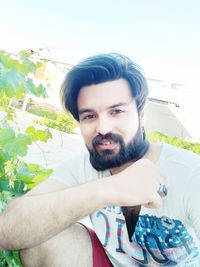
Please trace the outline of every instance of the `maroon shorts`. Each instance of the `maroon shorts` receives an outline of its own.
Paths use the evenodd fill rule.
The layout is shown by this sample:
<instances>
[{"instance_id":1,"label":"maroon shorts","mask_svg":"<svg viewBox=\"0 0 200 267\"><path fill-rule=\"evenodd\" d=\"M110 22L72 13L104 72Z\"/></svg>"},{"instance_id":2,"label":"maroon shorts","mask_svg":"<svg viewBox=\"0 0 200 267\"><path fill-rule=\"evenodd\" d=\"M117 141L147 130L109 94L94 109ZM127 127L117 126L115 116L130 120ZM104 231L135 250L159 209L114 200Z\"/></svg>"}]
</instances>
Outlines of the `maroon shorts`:
<instances>
[{"instance_id":1,"label":"maroon shorts","mask_svg":"<svg viewBox=\"0 0 200 267\"><path fill-rule=\"evenodd\" d=\"M111 267L113 266L105 252L105 251L97 236L93 230L89 228L84 225L83 225L87 230L90 236L92 244L93 263L93 267Z\"/></svg>"}]
</instances>

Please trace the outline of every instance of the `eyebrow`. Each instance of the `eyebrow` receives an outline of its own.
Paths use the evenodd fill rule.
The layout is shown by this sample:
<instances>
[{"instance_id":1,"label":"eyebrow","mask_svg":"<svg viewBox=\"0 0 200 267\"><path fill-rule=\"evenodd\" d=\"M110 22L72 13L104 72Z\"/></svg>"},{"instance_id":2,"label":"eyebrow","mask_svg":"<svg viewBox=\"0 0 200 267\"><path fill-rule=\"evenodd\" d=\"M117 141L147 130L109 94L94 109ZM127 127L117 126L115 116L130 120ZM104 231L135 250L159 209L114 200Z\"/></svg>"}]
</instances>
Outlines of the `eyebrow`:
<instances>
[{"instance_id":1,"label":"eyebrow","mask_svg":"<svg viewBox=\"0 0 200 267\"><path fill-rule=\"evenodd\" d=\"M129 104L130 103L124 102L120 102L120 103L110 106L109 109L112 108L113 108L121 106L125 106Z\"/></svg>"},{"instance_id":2,"label":"eyebrow","mask_svg":"<svg viewBox=\"0 0 200 267\"><path fill-rule=\"evenodd\" d=\"M107 109L110 109L122 106L125 106L129 104L130 103L125 102L122 102L115 104L108 107ZM94 110L92 109L88 109L86 108L84 109L85 108L81 109L78 111L79 115L82 115L84 113L94 112Z\"/></svg>"},{"instance_id":3,"label":"eyebrow","mask_svg":"<svg viewBox=\"0 0 200 267\"><path fill-rule=\"evenodd\" d=\"M80 115L84 113L94 112L94 110L90 109L81 109L78 111L79 115Z\"/></svg>"}]
</instances>

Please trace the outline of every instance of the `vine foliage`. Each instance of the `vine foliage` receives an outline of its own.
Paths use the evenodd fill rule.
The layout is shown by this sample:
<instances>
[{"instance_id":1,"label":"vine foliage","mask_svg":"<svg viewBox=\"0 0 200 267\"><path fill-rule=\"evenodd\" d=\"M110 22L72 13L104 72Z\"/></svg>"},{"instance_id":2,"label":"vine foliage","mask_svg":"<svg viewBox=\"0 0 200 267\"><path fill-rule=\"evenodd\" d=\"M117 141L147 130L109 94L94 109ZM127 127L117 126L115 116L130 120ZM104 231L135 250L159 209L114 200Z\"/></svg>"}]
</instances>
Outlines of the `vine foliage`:
<instances>
[{"instance_id":1,"label":"vine foliage","mask_svg":"<svg viewBox=\"0 0 200 267\"><path fill-rule=\"evenodd\" d=\"M39 52L34 52L31 50L22 51L15 55L10 54L3 50L0 50L0 213L2 213L6 207L7 204L14 198L22 195L28 191L40 182L46 179L51 174L52 170L43 168L42 166L32 163L28 163L23 160L23 157L27 155L29 146L34 142L40 141L45 142L52 137L50 132L48 129L43 131L35 129L33 126L28 126L26 130L24 131L15 126L16 117L14 109L9 104L13 98L19 99L23 99L26 93L31 93L39 97L48 97L45 88L42 84L36 85L34 81L34 75L37 69L43 65L45 61L39 59ZM22 266L19 257L19 253L16 251L0 251L0 266L9 266L13 267Z\"/></svg>"}]
</instances>

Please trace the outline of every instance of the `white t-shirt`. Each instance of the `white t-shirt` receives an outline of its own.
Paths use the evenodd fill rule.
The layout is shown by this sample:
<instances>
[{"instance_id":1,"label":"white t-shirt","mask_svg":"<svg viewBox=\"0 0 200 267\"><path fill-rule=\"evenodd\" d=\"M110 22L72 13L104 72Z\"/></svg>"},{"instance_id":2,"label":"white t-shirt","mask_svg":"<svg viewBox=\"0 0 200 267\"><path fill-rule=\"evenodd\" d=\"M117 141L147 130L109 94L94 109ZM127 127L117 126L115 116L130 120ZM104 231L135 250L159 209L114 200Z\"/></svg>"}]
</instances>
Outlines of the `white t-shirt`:
<instances>
[{"instance_id":1,"label":"white t-shirt","mask_svg":"<svg viewBox=\"0 0 200 267\"><path fill-rule=\"evenodd\" d=\"M141 208L139 218L132 238L132 242L129 241L125 220L120 207L114 206L108 206L101 210L95 212L90 216L93 227L96 233L112 263L115 267L126 266L169 266L196 267L200 267L200 166L200 157L190 151L173 147L163 143L163 148L159 159L156 164L159 166L167 178L166 183L168 190L168 194L161 208L153 209ZM74 186L111 175L109 171L98 172L90 165L88 152L69 160L60 166L50 178L63 182L69 186Z\"/></svg>"}]
</instances>

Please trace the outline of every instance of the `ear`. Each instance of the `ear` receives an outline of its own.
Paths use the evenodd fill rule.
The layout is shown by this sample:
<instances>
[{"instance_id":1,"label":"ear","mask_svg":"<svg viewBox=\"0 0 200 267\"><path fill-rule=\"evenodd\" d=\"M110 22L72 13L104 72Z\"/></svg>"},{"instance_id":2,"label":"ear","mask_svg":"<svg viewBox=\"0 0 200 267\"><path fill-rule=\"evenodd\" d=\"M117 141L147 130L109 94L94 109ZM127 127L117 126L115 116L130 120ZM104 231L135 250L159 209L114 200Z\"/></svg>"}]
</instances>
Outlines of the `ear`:
<instances>
[{"instance_id":1,"label":"ear","mask_svg":"<svg viewBox=\"0 0 200 267\"><path fill-rule=\"evenodd\" d=\"M140 124L142 127L144 124L144 110L142 110L139 112L139 116Z\"/></svg>"}]
</instances>

